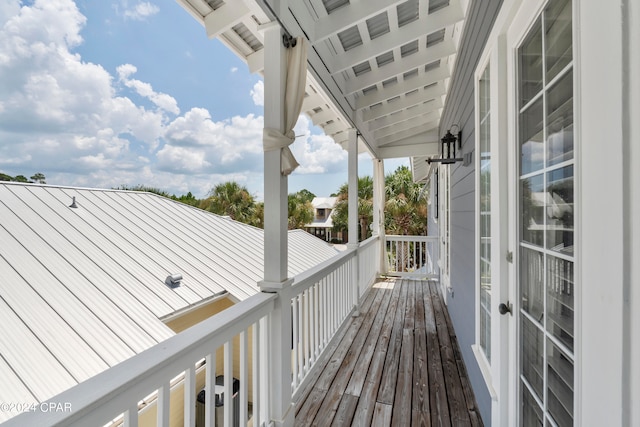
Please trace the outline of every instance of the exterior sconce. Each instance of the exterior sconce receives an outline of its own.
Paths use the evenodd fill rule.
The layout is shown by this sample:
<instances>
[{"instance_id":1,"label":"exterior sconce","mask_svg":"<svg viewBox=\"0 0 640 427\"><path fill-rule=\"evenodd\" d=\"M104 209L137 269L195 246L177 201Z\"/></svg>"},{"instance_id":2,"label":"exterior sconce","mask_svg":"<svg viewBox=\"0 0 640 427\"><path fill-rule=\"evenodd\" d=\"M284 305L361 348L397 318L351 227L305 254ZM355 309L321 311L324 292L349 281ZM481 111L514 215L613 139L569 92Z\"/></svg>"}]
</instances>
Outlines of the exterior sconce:
<instances>
[{"instance_id":1,"label":"exterior sconce","mask_svg":"<svg viewBox=\"0 0 640 427\"><path fill-rule=\"evenodd\" d=\"M459 161L463 161L465 159L456 157L456 148L461 149L461 139L462 133L459 129L458 125L455 124L451 127L454 128L454 127L458 129L457 135L452 134L451 129L447 130L446 134L441 138L441 155L439 159L429 159L426 161L430 164L433 162L438 162L444 164L451 164L455 163Z\"/></svg>"}]
</instances>

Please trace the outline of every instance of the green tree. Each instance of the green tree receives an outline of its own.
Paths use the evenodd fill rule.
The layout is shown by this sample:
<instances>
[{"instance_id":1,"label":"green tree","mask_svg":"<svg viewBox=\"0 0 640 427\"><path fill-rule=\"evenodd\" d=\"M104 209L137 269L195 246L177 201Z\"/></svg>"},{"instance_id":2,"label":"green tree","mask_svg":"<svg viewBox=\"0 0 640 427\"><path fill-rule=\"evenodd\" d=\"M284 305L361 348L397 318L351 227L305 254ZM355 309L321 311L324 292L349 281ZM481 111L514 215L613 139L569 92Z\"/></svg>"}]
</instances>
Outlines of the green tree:
<instances>
[{"instance_id":1,"label":"green tree","mask_svg":"<svg viewBox=\"0 0 640 427\"><path fill-rule=\"evenodd\" d=\"M256 204L254 196L251 195L245 186L242 186L233 181L229 181L217 185L211 190L207 199L203 200L200 207L220 215L228 216L234 220L253 225L256 223Z\"/></svg>"},{"instance_id":2,"label":"green tree","mask_svg":"<svg viewBox=\"0 0 640 427\"><path fill-rule=\"evenodd\" d=\"M370 176L358 177L358 208L359 240L362 241L371 236L371 231L369 227L373 220L373 180ZM334 229L342 231L344 236L348 231L348 183L344 183L333 197L337 197L333 218Z\"/></svg>"},{"instance_id":3,"label":"green tree","mask_svg":"<svg viewBox=\"0 0 640 427\"><path fill-rule=\"evenodd\" d=\"M421 185L414 183L410 169L405 166L400 166L396 171L385 177L385 191L386 195L385 210L385 229L388 234L415 235L426 235L427 217L426 200L420 198L421 190Z\"/></svg>"},{"instance_id":4,"label":"green tree","mask_svg":"<svg viewBox=\"0 0 640 427\"><path fill-rule=\"evenodd\" d=\"M13 181L25 183L28 183L29 181L25 176L21 175L18 175L13 178Z\"/></svg>"},{"instance_id":5,"label":"green tree","mask_svg":"<svg viewBox=\"0 0 640 427\"><path fill-rule=\"evenodd\" d=\"M296 193L288 194L288 229L302 229L307 224L312 223L314 216L314 209L311 202L315 196L315 195L308 190L304 189Z\"/></svg>"},{"instance_id":6,"label":"green tree","mask_svg":"<svg viewBox=\"0 0 640 427\"><path fill-rule=\"evenodd\" d=\"M46 180L45 175L39 172L37 173L36 173L30 178L32 182L43 184L46 184Z\"/></svg>"}]
</instances>

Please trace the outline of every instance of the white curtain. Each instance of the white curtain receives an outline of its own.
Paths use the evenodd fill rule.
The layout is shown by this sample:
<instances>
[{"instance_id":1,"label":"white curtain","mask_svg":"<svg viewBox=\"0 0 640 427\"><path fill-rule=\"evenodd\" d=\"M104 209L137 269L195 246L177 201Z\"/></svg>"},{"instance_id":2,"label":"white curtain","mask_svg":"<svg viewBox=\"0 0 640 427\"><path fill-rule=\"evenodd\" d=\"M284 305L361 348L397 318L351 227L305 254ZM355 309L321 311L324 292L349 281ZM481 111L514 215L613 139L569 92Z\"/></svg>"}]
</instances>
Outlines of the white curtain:
<instances>
[{"instance_id":1,"label":"white curtain","mask_svg":"<svg viewBox=\"0 0 640 427\"><path fill-rule=\"evenodd\" d=\"M305 93L307 69L307 51L306 40L302 37L297 37L297 42L295 47L287 49L286 83L284 109L285 121L285 129L264 128L263 133L263 147L265 151L277 150L281 150L281 174L288 175L299 165L288 146L295 141L295 135L293 129L297 121L300 114Z\"/></svg>"}]
</instances>

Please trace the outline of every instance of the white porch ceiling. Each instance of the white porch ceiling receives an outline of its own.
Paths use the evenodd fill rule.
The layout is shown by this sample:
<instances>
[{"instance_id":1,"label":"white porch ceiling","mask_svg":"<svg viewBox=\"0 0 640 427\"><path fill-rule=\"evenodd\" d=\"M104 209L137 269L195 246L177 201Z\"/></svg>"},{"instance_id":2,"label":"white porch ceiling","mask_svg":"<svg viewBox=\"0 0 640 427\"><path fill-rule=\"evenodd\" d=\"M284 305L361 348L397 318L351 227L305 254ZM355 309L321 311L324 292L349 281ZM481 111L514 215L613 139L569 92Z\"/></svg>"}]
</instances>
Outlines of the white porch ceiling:
<instances>
[{"instance_id":1,"label":"white porch ceiling","mask_svg":"<svg viewBox=\"0 0 640 427\"><path fill-rule=\"evenodd\" d=\"M259 25L278 20L292 36L303 36L309 41L307 86L303 112L339 144L346 143L346 130L355 126L360 133L361 149L367 149L375 159L438 155L439 142L438 127L458 51L461 32L469 0L226 0L176 0L203 25L209 38L216 37L247 63L251 72L261 72L264 64L264 42Z\"/></svg>"}]
</instances>

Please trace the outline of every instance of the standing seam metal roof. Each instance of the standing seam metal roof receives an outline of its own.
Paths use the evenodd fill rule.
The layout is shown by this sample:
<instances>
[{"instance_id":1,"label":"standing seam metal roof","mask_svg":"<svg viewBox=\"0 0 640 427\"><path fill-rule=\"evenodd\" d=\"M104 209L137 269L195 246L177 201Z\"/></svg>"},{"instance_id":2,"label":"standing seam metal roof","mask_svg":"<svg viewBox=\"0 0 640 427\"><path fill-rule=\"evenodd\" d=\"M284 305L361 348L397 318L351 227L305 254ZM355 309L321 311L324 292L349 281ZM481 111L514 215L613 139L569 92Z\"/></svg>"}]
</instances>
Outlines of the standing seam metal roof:
<instances>
[{"instance_id":1,"label":"standing seam metal roof","mask_svg":"<svg viewBox=\"0 0 640 427\"><path fill-rule=\"evenodd\" d=\"M114 190L87 189L30 184L0 183L0 323L3 327L0 342L0 402L41 402L86 379L174 335L161 319L227 292L236 300L243 300L260 291L257 285L263 274L263 230L149 193ZM338 254L333 247L301 230L289 231L289 276L294 276ZM164 282L168 274L183 274L181 286L171 289ZM15 414L0 411L0 422ZM70 208L72 197L76 197L77 208Z\"/></svg>"}]
</instances>

